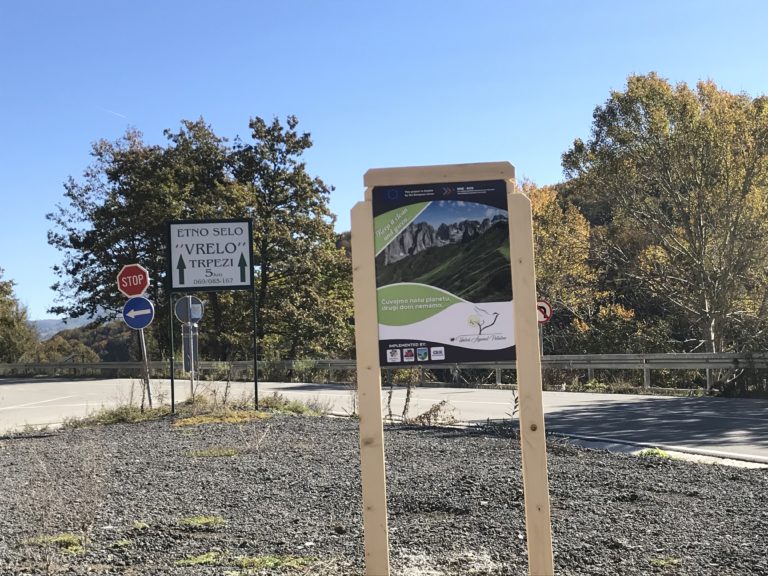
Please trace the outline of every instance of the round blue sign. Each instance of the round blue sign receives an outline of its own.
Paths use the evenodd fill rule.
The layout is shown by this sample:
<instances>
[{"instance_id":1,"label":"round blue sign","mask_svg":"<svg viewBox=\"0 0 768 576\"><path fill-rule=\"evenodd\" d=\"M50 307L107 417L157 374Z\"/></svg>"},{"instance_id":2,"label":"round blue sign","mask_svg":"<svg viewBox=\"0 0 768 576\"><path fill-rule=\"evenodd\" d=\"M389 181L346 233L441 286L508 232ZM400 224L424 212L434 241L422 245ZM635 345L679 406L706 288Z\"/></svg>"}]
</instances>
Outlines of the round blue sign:
<instances>
[{"instance_id":1,"label":"round blue sign","mask_svg":"<svg viewBox=\"0 0 768 576\"><path fill-rule=\"evenodd\" d=\"M126 324L131 328L135 330L142 329L148 326L152 321L154 317L154 306L147 298L139 296L131 298L125 303L123 310L123 318Z\"/></svg>"}]
</instances>

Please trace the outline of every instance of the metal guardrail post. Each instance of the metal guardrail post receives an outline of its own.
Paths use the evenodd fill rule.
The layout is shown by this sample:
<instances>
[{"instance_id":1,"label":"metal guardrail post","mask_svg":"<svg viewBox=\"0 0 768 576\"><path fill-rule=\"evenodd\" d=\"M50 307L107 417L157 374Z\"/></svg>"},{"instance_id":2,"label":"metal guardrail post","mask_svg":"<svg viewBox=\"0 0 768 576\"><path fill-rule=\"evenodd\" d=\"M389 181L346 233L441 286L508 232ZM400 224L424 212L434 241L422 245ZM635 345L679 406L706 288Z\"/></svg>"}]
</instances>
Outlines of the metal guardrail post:
<instances>
[{"instance_id":1,"label":"metal guardrail post","mask_svg":"<svg viewBox=\"0 0 768 576\"><path fill-rule=\"evenodd\" d=\"M644 380L643 385L644 389L649 389L651 385L651 378L650 369L647 364L647 359L643 359L643 376Z\"/></svg>"}]
</instances>

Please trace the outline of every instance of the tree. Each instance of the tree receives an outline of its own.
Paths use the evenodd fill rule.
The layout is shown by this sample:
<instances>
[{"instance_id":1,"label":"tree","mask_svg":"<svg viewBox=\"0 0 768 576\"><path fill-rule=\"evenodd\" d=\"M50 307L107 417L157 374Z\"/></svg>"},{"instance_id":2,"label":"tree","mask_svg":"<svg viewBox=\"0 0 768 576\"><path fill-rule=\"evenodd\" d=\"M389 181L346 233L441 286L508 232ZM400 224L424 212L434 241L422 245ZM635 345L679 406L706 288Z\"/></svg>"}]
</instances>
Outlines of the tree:
<instances>
[{"instance_id":1,"label":"tree","mask_svg":"<svg viewBox=\"0 0 768 576\"><path fill-rule=\"evenodd\" d=\"M548 300L555 309L566 312L571 316L583 316L588 314L596 299L597 272L590 263L591 232L589 223L575 206L562 198L554 186L539 187L527 181L522 184L521 191L530 198L533 218L537 287L539 296Z\"/></svg>"},{"instance_id":2,"label":"tree","mask_svg":"<svg viewBox=\"0 0 768 576\"><path fill-rule=\"evenodd\" d=\"M345 320L351 315L351 267L343 249L335 248L334 218L327 206L330 189L319 178L311 178L298 158L311 144L309 134L297 134L295 117L289 117L285 130L276 119L270 126L259 118L250 121L253 143L231 146L202 120L183 121L177 133L166 129L167 146L146 145L140 132L130 131L115 142L99 141L92 148L93 161L79 181L72 178L65 184L65 202L47 217L53 223L48 242L63 252L63 263L54 268L59 280L53 287L61 296L51 311L75 316L100 314L106 322L121 310L125 300L116 287L115 278L122 265L137 262L148 268L151 280L148 295L155 304L157 319L168 317L166 238L168 220L249 218L253 220L257 294L256 305L260 340L285 355L340 353L351 346L351 330ZM250 357L252 333L252 294L240 291L198 294L207 303L206 324L210 328L201 332L201 350L208 358L227 359ZM169 354L169 337L164 322L154 322L147 337L159 344L163 357Z\"/></svg>"},{"instance_id":3,"label":"tree","mask_svg":"<svg viewBox=\"0 0 768 576\"><path fill-rule=\"evenodd\" d=\"M99 355L80 341L65 339L60 333L53 337L37 344L33 349L27 351L22 357L23 362L43 363L52 362L99 362Z\"/></svg>"},{"instance_id":4,"label":"tree","mask_svg":"<svg viewBox=\"0 0 768 576\"><path fill-rule=\"evenodd\" d=\"M310 134L297 132L298 121L295 116L289 116L284 127L276 117L270 124L257 117L249 122L253 143L236 142L232 156L233 173L243 192L249 216L253 219L254 241L254 257L257 264L256 285L256 313L257 333L260 345L293 358L302 353L341 353L351 345L351 330L346 320L352 315L351 282L351 262L343 250L337 247L333 227L335 219L327 204L331 190L320 178L311 178L300 156L312 145Z\"/></svg>"},{"instance_id":5,"label":"tree","mask_svg":"<svg viewBox=\"0 0 768 576\"><path fill-rule=\"evenodd\" d=\"M700 82L694 91L684 84L673 85L653 74L630 77L624 92L613 92L605 104L596 108L590 141L577 140L562 157L566 173L588 212L597 216L605 228L600 234L605 262L615 286L637 295L644 294L663 308L685 320L694 349L702 347L709 352L754 348L756 337L764 341L768 308L768 246L765 242L768 224L768 99L721 91L713 82ZM742 330L748 324L754 332Z\"/></svg>"},{"instance_id":6,"label":"tree","mask_svg":"<svg viewBox=\"0 0 768 576\"><path fill-rule=\"evenodd\" d=\"M131 329L121 319L110 322L94 323L76 328L61 331L56 334L65 340L76 342L91 350L97 355L98 359L93 361L112 362L129 361L141 354L140 345L137 341L135 331Z\"/></svg>"},{"instance_id":7,"label":"tree","mask_svg":"<svg viewBox=\"0 0 768 576\"><path fill-rule=\"evenodd\" d=\"M172 177L165 165L161 147L144 145L140 132L130 131L115 143L102 140L93 145L92 152L94 163L85 170L82 183L70 178L65 185L65 197L69 204L57 205L57 210L46 217L55 225L48 235L49 243L64 253L63 263L53 268L59 279L51 288L61 294L49 312L57 314L67 314L71 317L99 315L104 312L116 314L121 308L125 298L117 290L115 277L123 265L136 262L149 269L151 281L150 295L157 302L163 284L158 281L163 271L163 223L172 211L174 203Z\"/></svg>"},{"instance_id":8,"label":"tree","mask_svg":"<svg viewBox=\"0 0 768 576\"><path fill-rule=\"evenodd\" d=\"M575 322L580 322L579 326L588 326L598 306L597 274L590 261L590 248L591 232L589 223L576 208L561 196L555 186L538 187L530 181L524 181L519 190L530 199L532 208L537 291L538 297L546 299L553 306L553 319L544 329L546 347L550 353L564 353L573 352Z\"/></svg>"},{"instance_id":9,"label":"tree","mask_svg":"<svg viewBox=\"0 0 768 576\"><path fill-rule=\"evenodd\" d=\"M11 280L2 280L4 270L0 269L0 362L11 363L17 362L24 353L34 347L37 341L37 334L27 318L27 311L17 300L13 290L15 283Z\"/></svg>"},{"instance_id":10,"label":"tree","mask_svg":"<svg viewBox=\"0 0 768 576\"><path fill-rule=\"evenodd\" d=\"M225 140L216 136L208 125L201 119L197 121L183 121L179 132L164 131L170 143L168 147L146 145L140 132L131 130L115 142L100 140L92 148L93 164L86 169L80 182L70 178L65 185L66 204L58 205L56 211L46 216L55 226L49 233L49 242L64 253L64 262L53 269L60 279L52 288L62 295L50 312L73 316L101 315L108 320L121 310L126 299L117 291L115 278L122 265L136 262L147 268L151 279L148 295L156 306L156 316L167 318L167 294L165 290L167 220L172 219L230 217L242 210L233 193L234 187L228 172ZM151 326L156 338L167 355L168 349L167 329L159 329L157 322Z\"/></svg>"}]
</instances>

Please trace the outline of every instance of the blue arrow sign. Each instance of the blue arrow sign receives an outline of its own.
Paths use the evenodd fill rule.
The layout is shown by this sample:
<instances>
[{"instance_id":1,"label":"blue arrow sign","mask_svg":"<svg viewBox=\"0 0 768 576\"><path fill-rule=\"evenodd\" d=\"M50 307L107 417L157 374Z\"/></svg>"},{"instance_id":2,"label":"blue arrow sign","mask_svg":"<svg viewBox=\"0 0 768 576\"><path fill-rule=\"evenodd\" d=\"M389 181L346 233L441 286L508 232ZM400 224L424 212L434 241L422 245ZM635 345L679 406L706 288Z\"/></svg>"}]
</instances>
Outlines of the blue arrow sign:
<instances>
[{"instance_id":1,"label":"blue arrow sign","mask_svg":"<svg viewBox=\"0 0 768 576\"><path fill-rule=\"evenodd\" d=\"M137 330L147 327L152 321L154 317L154 306L147 298L139 296L131 298L125 303L123 310L123 318L126 324L132 329Z\"/></svg>"}]
</instances>

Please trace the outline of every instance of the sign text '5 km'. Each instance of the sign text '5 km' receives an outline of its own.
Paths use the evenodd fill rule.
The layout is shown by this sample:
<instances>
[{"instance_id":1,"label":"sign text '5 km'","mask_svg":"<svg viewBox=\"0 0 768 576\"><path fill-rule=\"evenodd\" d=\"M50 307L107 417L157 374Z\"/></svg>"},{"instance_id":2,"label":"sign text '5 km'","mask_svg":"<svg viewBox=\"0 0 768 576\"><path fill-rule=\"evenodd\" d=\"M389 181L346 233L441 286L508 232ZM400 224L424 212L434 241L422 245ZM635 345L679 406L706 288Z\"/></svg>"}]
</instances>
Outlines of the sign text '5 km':
<instances>
[{"instance_id":1,"label":"sign text '5 km'","mask_svg":"<svg viewBox=\"0 0 768 576\"><path fill-rule=\"evenodd\" d=\"M249 289L253 287L252 262L252 224L250 220L195 220L193 221L173 221L169 223L169 244L170 250L169 269L173 291L199 291Z\"/></svg>"}]
</instances>

